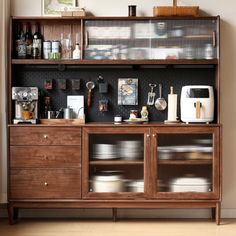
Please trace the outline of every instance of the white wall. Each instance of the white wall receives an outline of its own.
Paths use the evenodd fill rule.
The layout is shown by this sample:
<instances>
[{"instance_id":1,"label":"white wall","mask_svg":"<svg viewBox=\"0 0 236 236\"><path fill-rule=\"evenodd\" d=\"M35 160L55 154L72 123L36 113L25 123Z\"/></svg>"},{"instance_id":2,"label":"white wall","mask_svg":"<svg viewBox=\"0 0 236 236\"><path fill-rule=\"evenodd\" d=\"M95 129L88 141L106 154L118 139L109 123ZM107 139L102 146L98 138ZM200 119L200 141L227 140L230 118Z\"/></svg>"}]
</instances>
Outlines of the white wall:
<instances>
[{"instance_id":1,"label":"white wall","mask_svg":"<svg viewBox=\"0 0 236 236\"><path fill-rule=\"evenodd\" d=\"M6 202L7 198L7 180L6 178L7 174L7 170L6 165L7 167L6 148L6 140L7 142L6 135L6 108L5 104L6 100L5 87L5 78L7 75L7 61L8 63L7 51L9 23L9 16L10 14L9 9L10 11L9 2L7 1L1 0L0 3L0 59L0 202Z\"/></svg>"},{"instance_id":2,"label":"white wall","mask_svg":"<svg viewBox=\"0 0 236 236\"><path fill-rule=\"evenodd\" d=\"M199 5L201 10L210 15L220 15L222 20L221 25L221 89L221 114L223 126L223 208L226 216L236 217L236 165L236 147L235 143L236 137L236 107L234 102L236 101L236 79L234 78L236 74L236 16L235 12L236 6L236 1L234 0L215 1L211 0L185 0L183 1L178 1L182 4L191 5ZM97 16L127 16L127 6L130 4L137 4L137 15L143 15L152 16L152 7L158 4L163 5L171 4L173 1L155 0L121 0L117 1L107 0L80 0L80 6L85 7L87 12L88 10ZM33 16L34 15L41 15L41 0L12 0L12 15L18 16L23 15Z\"/></svg>"}]
</instances>

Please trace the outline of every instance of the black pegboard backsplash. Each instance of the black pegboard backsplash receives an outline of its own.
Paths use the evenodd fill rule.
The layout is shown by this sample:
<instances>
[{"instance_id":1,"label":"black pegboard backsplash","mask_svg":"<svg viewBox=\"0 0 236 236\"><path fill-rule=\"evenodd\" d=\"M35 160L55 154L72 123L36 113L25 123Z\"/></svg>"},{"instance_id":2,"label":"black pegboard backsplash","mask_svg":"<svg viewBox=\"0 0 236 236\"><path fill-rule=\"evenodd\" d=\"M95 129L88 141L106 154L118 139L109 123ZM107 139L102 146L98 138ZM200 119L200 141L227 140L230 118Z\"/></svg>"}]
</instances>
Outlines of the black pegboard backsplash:
<instances>
[{"instance_id":1,"label":"black pegboard backsplash","mask_svg":"<svg viewBox=\"0 0 236 236\"><path fill-rule=\"evenodd\" d=\"M113 121L114 115L119 114L126 120L129 116L130 109L136 109L140 111L143 105L146 105L148 92L150 91L149 83L153 83L157 84L155 91L156 95L155 99L159 97L158 84L162 83L163 89L163 97L167 100L170 90L170 86L174 86L174 93L178 93L178 118L180 115L180 107L179 107L181 88L186 85L208 85L215 86L215 67L210 65L186 66L145 66L82 66L64 66L66 68L49 65L28 65L30 66L15 65L14 72L14 79L13 86L35 86L39 88L41 96L40 97L40 108L42 105L43 97L47 95L51 96L53 110L57 110L62 107L66 107L67 95L85 95L85 105L86 121L107 122ZM118 78L139 78L138 99L138 106L122 106L117 104L118 93L117 89L118 85ZM167 109L164 111L157 111L154 106L148 106L150 121L164 121L167 117ZM86 106L87 93L86 84L90 80L95 82L96 86L93 92L91 108L87 109ZM108 82L108 94L99 94L97 78L100 74L103 77L105 82ZM106 112L99 112L99 100L103 100L107 99L109 103L109 110ZM81 83L80 90L77 91L73 90L71 84L73 79L80 79ZM44 90L44 81L51 78L53 82L53 90ZM58 85L59 79L65 79L67 88L66 90L59 90Z\"/></svg>"}]
</instances>

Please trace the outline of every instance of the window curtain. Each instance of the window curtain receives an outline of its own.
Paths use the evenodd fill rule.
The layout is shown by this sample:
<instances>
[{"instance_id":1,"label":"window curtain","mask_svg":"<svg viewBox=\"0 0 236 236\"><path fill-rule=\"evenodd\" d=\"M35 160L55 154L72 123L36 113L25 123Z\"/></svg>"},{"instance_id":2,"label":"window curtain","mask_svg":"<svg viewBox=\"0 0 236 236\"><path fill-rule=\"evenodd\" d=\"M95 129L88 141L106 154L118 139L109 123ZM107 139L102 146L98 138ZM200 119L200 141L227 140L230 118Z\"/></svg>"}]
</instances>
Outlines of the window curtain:
<instances>
[{"instance_id":1,"label":"window curtain","mask_svg":"<svg viewBox=\"0 0 236 236\"><path fill-rule=\"evenodd\" d=\"M7 203L7 139L6 124L7 126L6 117L6 96L9 96L6 93L6 82L8 74L9 47L9 28L10 22L9 24L10 18L10 0L0 0L0 57L0 203Z\"/></svg>"}]
</instances>

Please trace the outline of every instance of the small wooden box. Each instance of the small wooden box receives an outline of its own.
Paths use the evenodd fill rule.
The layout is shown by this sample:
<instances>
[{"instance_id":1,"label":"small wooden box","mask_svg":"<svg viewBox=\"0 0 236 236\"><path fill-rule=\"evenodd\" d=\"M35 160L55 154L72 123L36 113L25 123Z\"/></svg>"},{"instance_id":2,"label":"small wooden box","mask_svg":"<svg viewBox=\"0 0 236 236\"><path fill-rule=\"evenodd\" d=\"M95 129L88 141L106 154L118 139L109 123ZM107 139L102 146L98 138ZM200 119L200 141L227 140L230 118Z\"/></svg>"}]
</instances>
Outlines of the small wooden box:
<instances>
[{"instance_id":1,"label":"small wooden box","mask_svg":"<svg viewBox=\"0 0 236 236\"><path fill-rule=\"evenodd\" d=\"M64 17L68 17L73 16L73 15L72 11L61 11L61 16Z\"/></svg>"},{"instance_id":2,"label":"small wooden box","mask_svg":"<svg viewBox=\"0 0 236 236\"><path fill-rule=\"evenodd\" d=\"M153 16L197 16L199 12L199 7L197 6L190 6L192 7L184 6L177 6L177 0L173 0L173 6L166 6L154 7L153 10Z\"/></svg>"},{"instance_id":3,"label":"small wooden box","mask_svg":"<svg viewBox=\"0 0 236 236\"><path fill-rule=\"evenodd\" d=\"M85 10L83 9L79 9L81 10L72 11L72 15L75 16L85 16L86 14L85 15Z\"/></svg>"}]
</instances>

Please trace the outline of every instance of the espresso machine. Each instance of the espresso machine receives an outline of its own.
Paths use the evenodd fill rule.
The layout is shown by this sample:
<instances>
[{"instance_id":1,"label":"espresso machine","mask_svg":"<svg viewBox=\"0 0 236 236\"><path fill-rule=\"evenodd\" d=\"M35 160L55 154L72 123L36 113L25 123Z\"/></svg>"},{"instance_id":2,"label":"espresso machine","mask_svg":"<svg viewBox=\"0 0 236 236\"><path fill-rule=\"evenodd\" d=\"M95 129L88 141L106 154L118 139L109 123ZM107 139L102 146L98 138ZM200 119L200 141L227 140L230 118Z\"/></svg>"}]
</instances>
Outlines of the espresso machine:
<instances>
[{"instance_id":1,"label":"espresso machine","mask_svg":"<svg viewBox=\"0 0 236 236\"><path fill-rule=\"evenodd\" d=\"M38 119L38 100L39 96L38 89L37 87L12 87L12 98L15 102L15 119L14 117L13 122L14 124L27 123L32 124L36 124Z\"/></svg>"}]
</instances>

